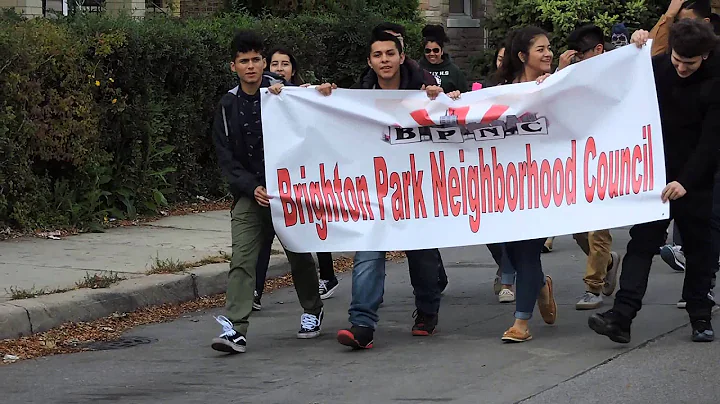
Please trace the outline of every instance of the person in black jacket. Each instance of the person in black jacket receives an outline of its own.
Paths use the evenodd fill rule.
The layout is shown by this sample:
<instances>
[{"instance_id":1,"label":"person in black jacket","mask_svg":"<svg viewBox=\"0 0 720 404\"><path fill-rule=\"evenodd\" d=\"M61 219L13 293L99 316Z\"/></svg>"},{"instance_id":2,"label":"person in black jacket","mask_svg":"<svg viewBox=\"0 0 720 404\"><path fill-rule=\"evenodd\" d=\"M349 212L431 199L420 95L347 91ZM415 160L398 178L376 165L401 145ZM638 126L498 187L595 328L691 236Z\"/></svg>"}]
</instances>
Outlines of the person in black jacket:
<instances>
[{"instance_id":1,"label":"person in black jacket","mask_svg":"<svg viewBox=\"0 0 720 404\"><path fill-rule=\"evenodd\" d=\"M239 77L240 85L231 90L221 98L215 117L213 128L213 138L220 167L228 183L234 199L231 212L232 255L229 274L226 301L227 316L215 317L224 329L220 336L212 340L212 348L221 352L234 353L245 352L249 318L251 314L255 287L256 265L263 240L272 239L274 232L269 205L269 198L265 186L265 168L260 103L260 89L266 87L278 93L285 81L263 73L266 63L262 55L263 49L262 39L249 30L236 34L231 46L231 70ZM314 261L310 253L296 253L286 250L286 254L290 264L295 288L304 311L301 317L301 327L297 334L298 339L319 337L323 313L323 305L318 292L318 279Z\"/></svg>"},{"instance_id":2,"label":"person in black jacket","mask_svg":"<svg viewBox=\"0 0 720 404\"><path fill-rule=\"evenodd\" d=\"M385 275L385 251L365 251L356 253L352 275L352 300L349 312L351 328L338 331L337 337L338 342L354 349L368 349L373 347L373 337L378 318L377 311L383 299ZM430 98L434 99L442 92L442 88L436 85L427 86L423 71L407 63L402 45L396 35L384 31L374 32L370 41L368 63L372 69L350 88L357 89L400 90L425 90ZM416 307L415 322L411 332L416 336L428 336L434 334L438 321L438 314L443 286L438 281L442 268L442 259L438 249L406 251L411 281L414 290ZM459 98L460 92L447 94L452 98Z\"/></svg>"},{"instance_id":3,"label":"person in black jacket","mask_svg":"<svg viewBox=\"0 0 720 404\"><path fill-rule=\"evenodd\" d=\"M713 199L713 177L717 164L720 128L720 57L718 53L718 40L709 23L692 19L675 22L670 31L669 42L671 53L655 56L652 61L662 127L667 181L661 195L663 202L670 201L670 217L674 218L682 234L687 261L682 295L691 321L693 342L713 341L714 333L711 324L711 311L714 303L709 297L714 261L718 260L718 252L712 242L710 221ZM631 239L628 244L620 279L620 286L612 310L589 317L589 326L595 331L619 343L630 343L630 327L633 319L641 308L653 257L663 243L669 219L634 225L630 231ZM632 42L641 47L649 37L649 32L640 30L633 33Z\"/></svg>"}]
</instances>

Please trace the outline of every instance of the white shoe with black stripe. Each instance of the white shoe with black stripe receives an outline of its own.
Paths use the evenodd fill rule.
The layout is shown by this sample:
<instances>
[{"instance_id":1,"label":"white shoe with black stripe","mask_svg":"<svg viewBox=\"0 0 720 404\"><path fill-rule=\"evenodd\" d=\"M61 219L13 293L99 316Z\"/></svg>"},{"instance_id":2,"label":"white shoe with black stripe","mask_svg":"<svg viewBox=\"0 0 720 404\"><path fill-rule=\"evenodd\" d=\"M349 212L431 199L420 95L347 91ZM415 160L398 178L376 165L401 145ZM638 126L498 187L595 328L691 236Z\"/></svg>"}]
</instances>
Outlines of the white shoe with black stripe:
<instances>
[{"instance_id":1,"label":"white shoe with black stripe","mask_svg":"<svg viewBox=\"0 0 720 404\"><path fill-rule=\"evenodd\" d=\"M217 316L219 317L214 317L218 323L222 325L223 329L223 333L217 338L213 338L211 348L217 351L229 353L244 353L246 350L246 337L235 330L233 324L224 316Z\"/></svg>"}]
</instances>

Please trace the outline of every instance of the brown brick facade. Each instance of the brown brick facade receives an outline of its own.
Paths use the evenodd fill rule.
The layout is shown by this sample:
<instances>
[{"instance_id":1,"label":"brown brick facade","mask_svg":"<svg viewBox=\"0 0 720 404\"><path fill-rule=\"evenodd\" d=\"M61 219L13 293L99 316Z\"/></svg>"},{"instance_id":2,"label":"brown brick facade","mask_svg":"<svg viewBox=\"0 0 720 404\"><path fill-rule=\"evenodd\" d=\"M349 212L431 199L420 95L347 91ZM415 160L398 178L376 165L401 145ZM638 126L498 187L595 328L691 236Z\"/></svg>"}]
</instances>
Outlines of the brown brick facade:
<instances>
[{"instance_id":1,"label":"brown brick facade","mask_svg":"<svg viewBox=\"0 0 720 404\"><path fill-rule=\"evenodd\" d=\"M493 0L471 0L467 2L463 0L420 0L420 9L429 23L442 24L445 28L451 42L446 46L446 51L451 54L455 63L467 74L470 70L470 60L473 56L481 54L485 47L485 32L484 28L486 14L492 11Z\"/></svg>"},{"instance_id":2,"label":"brown brick facade","mask_svg":"<svg viewBox=\"0 0 720 404\"><path fill-rule=\"evenodd\" d=\"M182 17L209 15L223 10L226 4L226 0L180 0L180 13Z\"/></svg>"}]
</instances>

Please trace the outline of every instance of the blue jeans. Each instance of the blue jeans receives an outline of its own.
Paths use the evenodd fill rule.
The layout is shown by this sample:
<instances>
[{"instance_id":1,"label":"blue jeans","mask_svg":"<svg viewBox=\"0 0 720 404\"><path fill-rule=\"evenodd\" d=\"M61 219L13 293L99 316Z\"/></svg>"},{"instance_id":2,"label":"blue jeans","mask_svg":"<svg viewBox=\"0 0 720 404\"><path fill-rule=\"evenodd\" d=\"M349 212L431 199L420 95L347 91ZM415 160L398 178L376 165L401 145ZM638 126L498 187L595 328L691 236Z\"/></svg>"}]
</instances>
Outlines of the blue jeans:
<instances>
[{"instance_id":1,"label":"blue jeans","mask_svg":"<svg viewBox=\"0 0 720 404\"><path fill-rule=\"evenodd\" d=\"M501 278L501 285L514 285L515 283L516 271L509 259L505 246L502 242L498 244L488 244L487 247L499 268L499 274Z\"/></svg>"},{"instance_id":2,"label":"blue jeans","mask_svg":"<svg viewBox=\"0 0 720 404\"><path fill-rule=\"evenodd\" d=\"M542 270L541 257L541 252L546 238L539 238L541 239L524 240L505 243L503 245L509 260L516 271L516 304L515 319L529 320L532 316L537 300L540 291L544 285L546 279Z\"/></svg>"},{"instance_id":3,"label":"blue jeans","mask_svg":"<svg viewBox=\"0 0 720 404\"><path fill-rule=\"evenodd\" d=\"M385 252L369 251L360 251L355 254L352 276L352 299L349 311L350 323L355 326L366 327L375 329L379 318L377 312L383 300L385 276ZM428 315L437 315L439 310L441 294L441 286L438 281L443 266L439 250L435 249L421 250L406 251L411 281L414 290L416 307L418 311Z\"/></svg>"}]
</instances>

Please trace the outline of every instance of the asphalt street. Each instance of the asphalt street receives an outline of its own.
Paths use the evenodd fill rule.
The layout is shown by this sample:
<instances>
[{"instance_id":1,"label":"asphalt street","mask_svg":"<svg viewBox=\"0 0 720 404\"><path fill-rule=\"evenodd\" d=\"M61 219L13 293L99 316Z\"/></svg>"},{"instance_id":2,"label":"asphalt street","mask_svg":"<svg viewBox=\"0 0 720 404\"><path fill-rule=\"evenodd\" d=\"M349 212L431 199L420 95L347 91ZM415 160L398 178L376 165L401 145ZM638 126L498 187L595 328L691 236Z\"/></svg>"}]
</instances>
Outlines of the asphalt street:
<instances>
[{"instance_id":1,"label":"asphalt street","mask_svg":"<svg viewBox=\"0 0 720 404\"><path fill-rule=\"evenodd\" d=\"M513 305L500 305L491 289L496 267L484 245L442 250L450 284L441 304L439 333L432 337L412 337L410 331L414 306L406 262L388 263L386 291L373 350L353 352L335 342L336 331L347 326L347 311L350 298L350 273L344 274L336 296L327 301L322 337L314 340L299 340L294 336L299 327L300 309L293 289L280 290L263 297L263 310L252 317L246 354L225 356L209 349L210 340L222 331L212 317L223 310L188 315L173 322L140 327L130 331L127 335L154 338L158 342L129 348L49 357L0 367L0 403L299 403L610 403L720 403L720 388L717 382L720 365L719 343L699 344L691 342L686 312L676 309L683 277L656 258L644 307L633 325L631 345L617 345L587 328L588 311L576 311L574 305L583 292L584 255L570 236L556 238L554 252L542 256L546 273L553 276L559 309L558 322L552 326L545 325L537 312L531 323L533 341L505 346L499 338L512 323ZM614 230L615 250L622 253L627 242L627 229Z\"/></svg>"}]
</instances>

